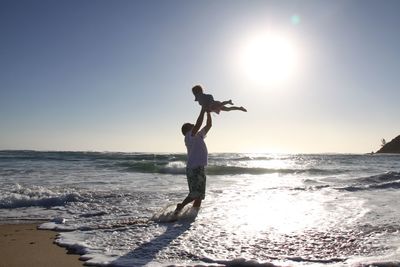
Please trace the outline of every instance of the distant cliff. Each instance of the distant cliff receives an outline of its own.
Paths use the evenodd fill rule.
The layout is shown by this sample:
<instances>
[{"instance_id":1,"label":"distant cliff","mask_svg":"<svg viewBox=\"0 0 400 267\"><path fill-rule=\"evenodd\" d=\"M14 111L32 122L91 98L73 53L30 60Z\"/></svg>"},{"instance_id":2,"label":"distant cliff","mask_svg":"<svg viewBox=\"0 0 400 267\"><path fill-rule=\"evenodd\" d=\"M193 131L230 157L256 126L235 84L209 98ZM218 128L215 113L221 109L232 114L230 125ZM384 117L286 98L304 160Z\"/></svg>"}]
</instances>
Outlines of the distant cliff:
<instances>
[{"instance_id":1,"label":"distant cliff","mask_svg":"<svg viewBox=\"0 0 400 267\"><path fill-rule=\"evenodd\" d=\"M400 153L400 135L398 136L389 142L382 146L382 148L375 153Z\"/></svg>"}]
</instances>

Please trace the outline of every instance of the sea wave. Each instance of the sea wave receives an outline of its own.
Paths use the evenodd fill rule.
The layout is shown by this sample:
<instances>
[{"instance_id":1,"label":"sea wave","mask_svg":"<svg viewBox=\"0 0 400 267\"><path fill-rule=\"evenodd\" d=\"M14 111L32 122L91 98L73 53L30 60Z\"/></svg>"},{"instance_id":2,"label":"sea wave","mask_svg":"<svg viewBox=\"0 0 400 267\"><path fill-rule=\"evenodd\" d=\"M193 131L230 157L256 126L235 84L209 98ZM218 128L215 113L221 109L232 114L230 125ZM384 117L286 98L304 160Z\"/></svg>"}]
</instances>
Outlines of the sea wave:
<instances>
[{"instance_id":1,"label":"sea wave","mask_svg":"<svg viewBox=\"0 0 400 267\"><path fill-rule=\"evenodd\" d=\"M205 172L209 175L242 175L246 174L251 175L276 174L300 174L304 173L312 175L323 175L336 174L346 172L346 170L334 170L314 168L272 168L250 167L243 166L221 165L208 165ZM156 162L136 161L134 162L124 162L118 163L118 167L122 167L122 171L144 173L174 174L185 174L185 163L180 161L174 162Z\"/></svg>"},{"instance_id":2,"label":"sea wave","mask_svg":"<svg viewBox=\"0 0 400 267\"><path fill-rule=\"evenodd\" d=\"M352 192L366 190L388 189L399 189L400 187L400 181L398 182L383 183L375 185L357 186L349 186L341 188L338 189L348 191Z\"/></svg>"},{"instance_id":3,"label":"sea wave","mask_svg":"<svg viewBox=\"0 0 400 267\"><path fill-rule=\"evenodd\" d=\"M248 260L244 258L239 258L231 260L217 260L206 257L201 257L203 258L198 258L202 261L208 263L212 263L221 264L225 266L233 267L235 266L258 267L276 267L285 266L283 265L274 265L273 263L267 262L259 262L255 260ZM342 262L343 262L347 259L343 258L320 259L309 259L301 257L287 257L283 259L285 259L290 261L297 262L327 264ZM280 258L276 257L270 257L271 260L280 260Z\"/></svg>"},{"instance_id":4,"label":"sea wave","mask_svg":"<svg viewBox=\"0 0 400 267\"><path fill-rule=\"evenodd\" d=\"M373 262L361 263L360 262L359 267L368 267L372 266L377 267L396 267L400 266L400 261L375 261L377 262Z\"/></svg>"},{"instance_id":5,"label":"sea wave","mask_svg":"<svg viewBox=\"0 0 400 267\"><path fill-rule=\"evenodd\" d=\"M20 165L25 164L24 171L34 163L47 164L49 162L82 162L84 166L95 167L101 169L113 169L122 172L153 173L158 174L184 174L187 155L182 153L161 154L145 153L100 152L86 152L32 151L0 151L0 160L4 162L6 166L14 161ZM312 162L320 160L329 162L329 158L325 160L323 155L316 156L293 155L254 154L232 153L214 153L209 155L209 165L206 172L210 175L237 175L244 174L257 175L277 173L278 174L296 174L325 175L335 175L349 172L350 170L339 168L332 168L332 166L321 164L317 165ZM273 167L275 161L285 162L288 161L291 167ZM4 174L7 176L15 174L21 170L19 168L15 170L11 169ZM286 164L279 164L276 166L283 166ZM272 167L262 167L267 165Z\"/></svg>"},{"instance_id":6,"label":"sea wave","mask_svg":"<svg viewBox=\"0 0 400 267\"><path fill-rule=\"evenodd\" d=\"M400 172L386 172L381 174L365 177L357 178L352 180L352 184L348 186L338 188L339 190L352 191L370 190L387 189L400 189Z\"/></svg>"},{"instance_id":7,"label":"sea wave","mask_svg":"<svg viewBox=\"0 0 400 267\"><path fill-rule=\"evenodd\" d=\"M305 173L313 175L337 173L342 170L332 170L313 168L272 168L250 167L228 166L218 166L212 165L207 167L207 173L213 175L233 175L248 174L253 175L272 174L276 173L277 174L300 174Z\"/></svg>"},{"instance_id":8,"label":"sea wave","mask_svg":"<svg viewBox=\"0 0 400 267\"><path fill-rule=\"evenodd\" d=\"M370 184L377 183L395 181L400 180L400 172L386 172L381 174L365 177L359 178L355 181L362 183Z\"/></svg>"},{"instance_id":9,"label":"sea wave","mask_svg":"<svg viewBox=\"0 0 400 267\"><path fill-rule=\"evenodd\" d=\"M0 209L9 209L27 207L33 207L35 206L48 208L58 206L64 206L69 203L73 202L82 201L82 198L78 192L72 192L67 190L56 192L40 186L36 186L31 188L21 186L17 184L14 190L4 192L0 198Z\"/></svg>"},{"instance_id":10,"label":"sea wave","mask_svg":"<svg viewBox=\"0 0 400 267\"><path fill-rule=\"evenodd\" d=\"M22 150L10 151L4 150L0 152L0 159L5 160L22 160L39 161L43 160L48 161L54 160L55 161L86 161L84 160L93 161L99 160L103 161L105 160L114 161L136 160L151 161L162 161L181 160L185 160L186 156L183 154L164 154L142 153L110 152L102 152L80 151L40 151Z\"/></svg>"}]
</instances>

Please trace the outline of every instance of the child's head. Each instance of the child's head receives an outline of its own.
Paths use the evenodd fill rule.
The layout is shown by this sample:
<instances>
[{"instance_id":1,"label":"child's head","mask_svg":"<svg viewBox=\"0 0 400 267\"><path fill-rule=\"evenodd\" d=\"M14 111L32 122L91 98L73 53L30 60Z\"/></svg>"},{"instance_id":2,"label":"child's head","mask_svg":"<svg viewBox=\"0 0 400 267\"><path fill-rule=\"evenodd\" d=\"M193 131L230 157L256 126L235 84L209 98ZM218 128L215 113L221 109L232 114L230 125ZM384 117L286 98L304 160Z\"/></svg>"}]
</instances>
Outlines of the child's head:
<instances>
[{"instance_id":1,"label":"child's head","mask_svg":"<svg viewBox=\"0 0 400 267\"><path fill-rule=\"evenodd\" d=\"M197 85L192 88L192 93L193 93L195 97L195 101L199 101L199 97L203 94L203 90L201 86L199 85Z\"/></svg>"},{"instance_id":2,"label":"child's head","mask_svg":"<svg viewBox=\"0 0 400 267\"><path fill-rule=\"evenodd\" d=\"M203 93L203 90L201 86L199 85L197 85L193 87L192 90L192 91L195 96L199 94Z\"/></svg>"},{"instance_id":3,"label":"child's head","mask_svg":"<svg viewBox=\"0 0 400 267\"><path fill-rule=\"evenodd\" d=\"M191 129L195 126L193 124L189 123L184 123L182 126L181 130L183 135L185 136L188 131L193 130Z\"/></svg>"}]
</instances>

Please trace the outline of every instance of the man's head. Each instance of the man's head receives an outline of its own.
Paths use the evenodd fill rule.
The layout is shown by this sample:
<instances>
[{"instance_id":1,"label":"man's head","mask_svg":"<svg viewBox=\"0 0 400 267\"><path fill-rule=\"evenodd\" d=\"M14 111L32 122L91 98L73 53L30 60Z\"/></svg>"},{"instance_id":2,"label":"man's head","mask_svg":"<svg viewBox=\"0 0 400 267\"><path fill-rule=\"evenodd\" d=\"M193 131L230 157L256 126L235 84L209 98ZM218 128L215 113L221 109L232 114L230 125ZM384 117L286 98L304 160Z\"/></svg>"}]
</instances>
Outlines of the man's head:
<instances>
[{"instance_id":1,"label":"man's head","mask_svg":"<svg viewBox=\"0 0 400 267\"><path fill-rule=\"evenodd\" d=\"M195 126L193 124L189 123L184 123L182 126L181 130L183 135L186 136L187 132L193 130L191 129Z\"/></svg>"},{"instance_id":2,"label":"man's head","mask_svg":"<svg viewBox=\"0 0 400 267\"><path fill-rule=\"evenodd\" d=\"M192 92L195 96L203 93L203 90L201 86L199 85L197 85L192 88Z\"/></svg>"}]
</instances>

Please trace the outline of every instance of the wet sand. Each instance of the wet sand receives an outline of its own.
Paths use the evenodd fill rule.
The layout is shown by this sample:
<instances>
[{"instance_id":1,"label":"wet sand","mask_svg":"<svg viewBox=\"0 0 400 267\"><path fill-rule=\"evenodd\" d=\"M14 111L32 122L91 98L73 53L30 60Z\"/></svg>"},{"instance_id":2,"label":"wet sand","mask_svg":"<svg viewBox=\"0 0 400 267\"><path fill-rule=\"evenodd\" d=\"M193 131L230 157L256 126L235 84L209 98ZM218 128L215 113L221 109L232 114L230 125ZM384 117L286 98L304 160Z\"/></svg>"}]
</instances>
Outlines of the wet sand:
<instances>
[{"instance_id":1,"label":"wet sand","mask_svg":"<svg viewBox=\"0 0 400 267\"><path fill-rule=\"evenodd\" d=\"M62 267L72 267L83 266L83 262L79 260L80 255L67 254L67 250L53 243L58 232L42 230L37 230L37 224L5 224L0 226L0 267L18 267L22 266L39 267L51 267L55 266Z\"/></svg>"}]
</instances>

